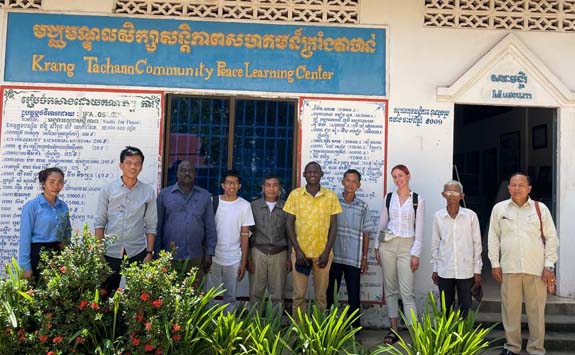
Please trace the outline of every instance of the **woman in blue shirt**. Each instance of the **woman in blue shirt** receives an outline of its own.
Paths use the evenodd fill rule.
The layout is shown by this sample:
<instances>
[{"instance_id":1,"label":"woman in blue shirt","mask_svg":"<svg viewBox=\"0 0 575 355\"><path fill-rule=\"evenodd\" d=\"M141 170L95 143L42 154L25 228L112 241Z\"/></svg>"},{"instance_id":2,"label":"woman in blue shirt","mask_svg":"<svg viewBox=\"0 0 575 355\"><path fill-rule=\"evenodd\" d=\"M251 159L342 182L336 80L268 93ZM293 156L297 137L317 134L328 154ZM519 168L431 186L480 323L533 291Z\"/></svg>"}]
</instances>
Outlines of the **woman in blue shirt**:
<instances>
[{"instance_id":1,"label":"woman in blue shirt","mask_svg":"<svg viewBox=\"0 0 575 355\"><path fill-rule=\"evenodd\" d=\"M41 170L38 178L44 193L29 201L23 206L21 218L18 261L23 273L23 278L30 278L38 275L38 267L41 249L56 250L62 249L62 243L70 239L71 230L68 205L57 197L64 185L64 172L56 167Z\"/></svg>"}]
</instances>

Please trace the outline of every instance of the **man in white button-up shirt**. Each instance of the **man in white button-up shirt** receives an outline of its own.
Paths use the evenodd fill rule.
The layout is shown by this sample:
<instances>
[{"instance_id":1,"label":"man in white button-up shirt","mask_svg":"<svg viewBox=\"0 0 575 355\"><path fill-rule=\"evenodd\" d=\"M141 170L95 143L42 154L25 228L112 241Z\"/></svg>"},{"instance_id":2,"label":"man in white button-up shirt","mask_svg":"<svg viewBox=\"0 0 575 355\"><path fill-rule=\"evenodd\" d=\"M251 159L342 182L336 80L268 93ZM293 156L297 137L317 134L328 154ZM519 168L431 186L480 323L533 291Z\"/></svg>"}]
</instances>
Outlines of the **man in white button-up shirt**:
<instances>
[{"instance_id":1,"label":"man in white button-up shirt","mask_svg":"<svg viewBox=\"0 0 575 355\"><path fill-rule=\"evenodd\" d=\"M482 250L480 228L476 213L466 208L460 207L460 201L464 198L463 187L458 181L449 181L444 186L442 195L447 201L447 207L436 212L433 219L432 250L431 264L433 268L432 279L439 288L440 293L444 293L446 309L450 310L453 306L455 298L455 291L457 291L458 304L462 317L466 317L468 311L471 305L471 289L474 283L481 285L481 275L482 263L481 254Z\"/></svg>"},{"instance_id":2,"label":"man in white button-up shirt","mask_svg":"<svg viewBox=\"0 0 575 355\"><path fill-rule=\"evenodd\" d=\"M530 354L545 354L544 342L545 330L544 312L548 287L554 286L554 265L558 259L557 254L558 240L553 220L549 211L543 203L538 203L541 213L539 218L535 202L529 198L531 187L528 175L517 173L511 177L508 187L511 198L495 205L491 214L488 241L488 253L492 268L492 274L496 281L501 284L502 317L506 338L506 343L501 354L506 355L519 354L522 346L521 327L522 302L524 301L529 325L529 339L526 350ZM544 234L545 243L541 240Z\"/></svg>"}]
</instances>

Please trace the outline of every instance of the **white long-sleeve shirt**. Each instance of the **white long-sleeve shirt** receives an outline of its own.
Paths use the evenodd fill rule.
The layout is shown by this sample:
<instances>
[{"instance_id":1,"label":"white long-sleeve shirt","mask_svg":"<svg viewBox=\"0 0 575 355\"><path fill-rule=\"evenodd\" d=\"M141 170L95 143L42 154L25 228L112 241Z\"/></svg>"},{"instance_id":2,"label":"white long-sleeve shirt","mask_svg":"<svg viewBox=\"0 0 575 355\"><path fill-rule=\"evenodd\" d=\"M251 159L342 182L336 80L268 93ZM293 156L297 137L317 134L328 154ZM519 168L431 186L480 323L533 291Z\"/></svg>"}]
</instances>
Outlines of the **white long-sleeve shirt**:
<instances>
[{"instance_id":1,"label":"white long-sleeve shirt","mask_svg":"<svg viewBox=\"0 0 575 355\"><path fill-rule=\"evenodd\" d=\"M481 258L482 246L479 222L476 213L461 206L455 218L451 217L445 208L434 213L433 224L431 261L433 269L433 272L437 272L440 277L452 279L467 279L472 277L476 274L481 274L482 264L482 256Z\"/></svg>"},{"instance_id":2,"label":"white long-sleeve shirt","mask_svg":"<svg viewBox=\"0 0 575 355\"><path fill-rule=\"evenodd\" d=\"M381 211L378 233L386 229L391 230L396 236L403 237L415 237L410 253L413 256L421 256L423 237L425 203L421 195L418 195L418 204L417 213L415 213L413 205L413 192L411 192L409 197L401 206L397 193L393 191L389 209L389 216L385 204Z\"/></svg>"}]
</instances>

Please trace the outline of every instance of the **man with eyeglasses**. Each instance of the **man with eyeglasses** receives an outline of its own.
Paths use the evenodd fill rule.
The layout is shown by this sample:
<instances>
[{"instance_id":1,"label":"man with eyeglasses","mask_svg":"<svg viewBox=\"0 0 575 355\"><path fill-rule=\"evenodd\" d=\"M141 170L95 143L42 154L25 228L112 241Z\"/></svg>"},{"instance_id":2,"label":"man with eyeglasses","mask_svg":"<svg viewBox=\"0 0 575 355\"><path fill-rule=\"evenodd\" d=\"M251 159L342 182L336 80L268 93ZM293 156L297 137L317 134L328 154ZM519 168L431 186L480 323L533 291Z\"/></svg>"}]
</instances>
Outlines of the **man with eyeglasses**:
<instances>
[{"instance_id":1,"label":"man with eyeglasses","mask_svg":"<svg viewBox=\"0 0 575 355\"><path fill-rule=\"evenodd\" d=\"M515 173L510 178L508 189L511 198L495 205L491 213L488 240L488 254L492 269L492 276L501 286L502 321L505 331L506 342L501 355L514 355L520 353L522 346L521 323L522 304L524 301L529 327L529 338L526 349L529 354L545 354L544 342L545 334L545 321L544 317L547 292L553 290L555 285L554 266L558 259L557 253L558 239L552 216L545 205L532 200L529 196L531 185L529 176L523 173Z\"/></svg>"},{"instance_id":2,"label":"man with eyeglasses","mask_svg":"<svg viewBox=\"0 0 575 355\"><path fill-rule=\"evenodd\" d=\"M460 201L464 198L463 187L460 182L451 180L445 184L442 195L446 200L446 208L437 211L433 218L432 249L431 254L432 272L432 280L439 288L440 294L443 294L447 311L451 311L455 300L455 292L457 291L458 306L461 312L461 316L465 318L471 306L471 290L474 284L478 287L482 284L481 274L482 266L482 246L479 222L476 213L466 208L460 207Z\"/></svg>"},{"instance_id":3,"label":"man with eyeglasses","mask_svg":"<svg viewBox=\"0 0 575 355\"><path fill-rule=\"evenodd\" d=\"M217 239L214 213L209 192L195 184L195 169L190 161L185 160L179 163L177 170L177 182L173 185L162 189L157 199L158 223L156 238L156 253L162 250L172 251L173 255L173 265L181 275L187 274L192 267L197 268L196 281L199 285L202 281L205 273L209 272L216 246Z\"/></svg>"},{"instance_id":4,"label":"man with eyeglasses","mask_svg":"<svg viewBox=\"0 0 575 355\"><path fill-rule=\"evenodd\" d=\"M241 178L238 172L234 170L228 170L223 174L221 186L225 194L213 197L219 199L215 216L217 235L217 241L212 266L208 276L208 289L222 285L224 290L223 301L227 304L226 309L227 313L236 309L236 291L238 283L243 279L247 265L249 238L249 227L255 225L250 203L237 195L241 187Z\"/></svg>"}]
</instances>

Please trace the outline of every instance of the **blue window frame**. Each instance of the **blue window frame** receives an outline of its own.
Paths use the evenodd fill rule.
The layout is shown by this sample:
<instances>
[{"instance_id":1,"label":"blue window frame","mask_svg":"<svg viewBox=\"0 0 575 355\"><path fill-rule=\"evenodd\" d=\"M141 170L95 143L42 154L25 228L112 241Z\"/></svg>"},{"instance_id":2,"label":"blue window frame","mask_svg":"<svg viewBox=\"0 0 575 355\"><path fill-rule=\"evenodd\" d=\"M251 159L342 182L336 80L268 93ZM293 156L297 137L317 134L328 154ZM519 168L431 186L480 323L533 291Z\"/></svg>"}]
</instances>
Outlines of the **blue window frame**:
<instances>
[{"instance_id":1,"label":"blue window frame","mask_svg":"<svg viewBox=\"0 0 575 355\"><path fill-rule=\"evenodd\" d=\"M272 174L281 178L285 191L290 191L294 184L294 157L295 111L297 102L291 101L197 97L169 95L167 100L169 113L166 148L167 155L164 160L165 186L176 183L177 164L183 160L190 160L196 167L196 184L207 189L213 194L223 193L220 187L221 174L230 167L239 171L242 177L242 187L239 194L248 200L252 200L261 196L261 184L265 175Z\"/></svg>"}]
</instances>

